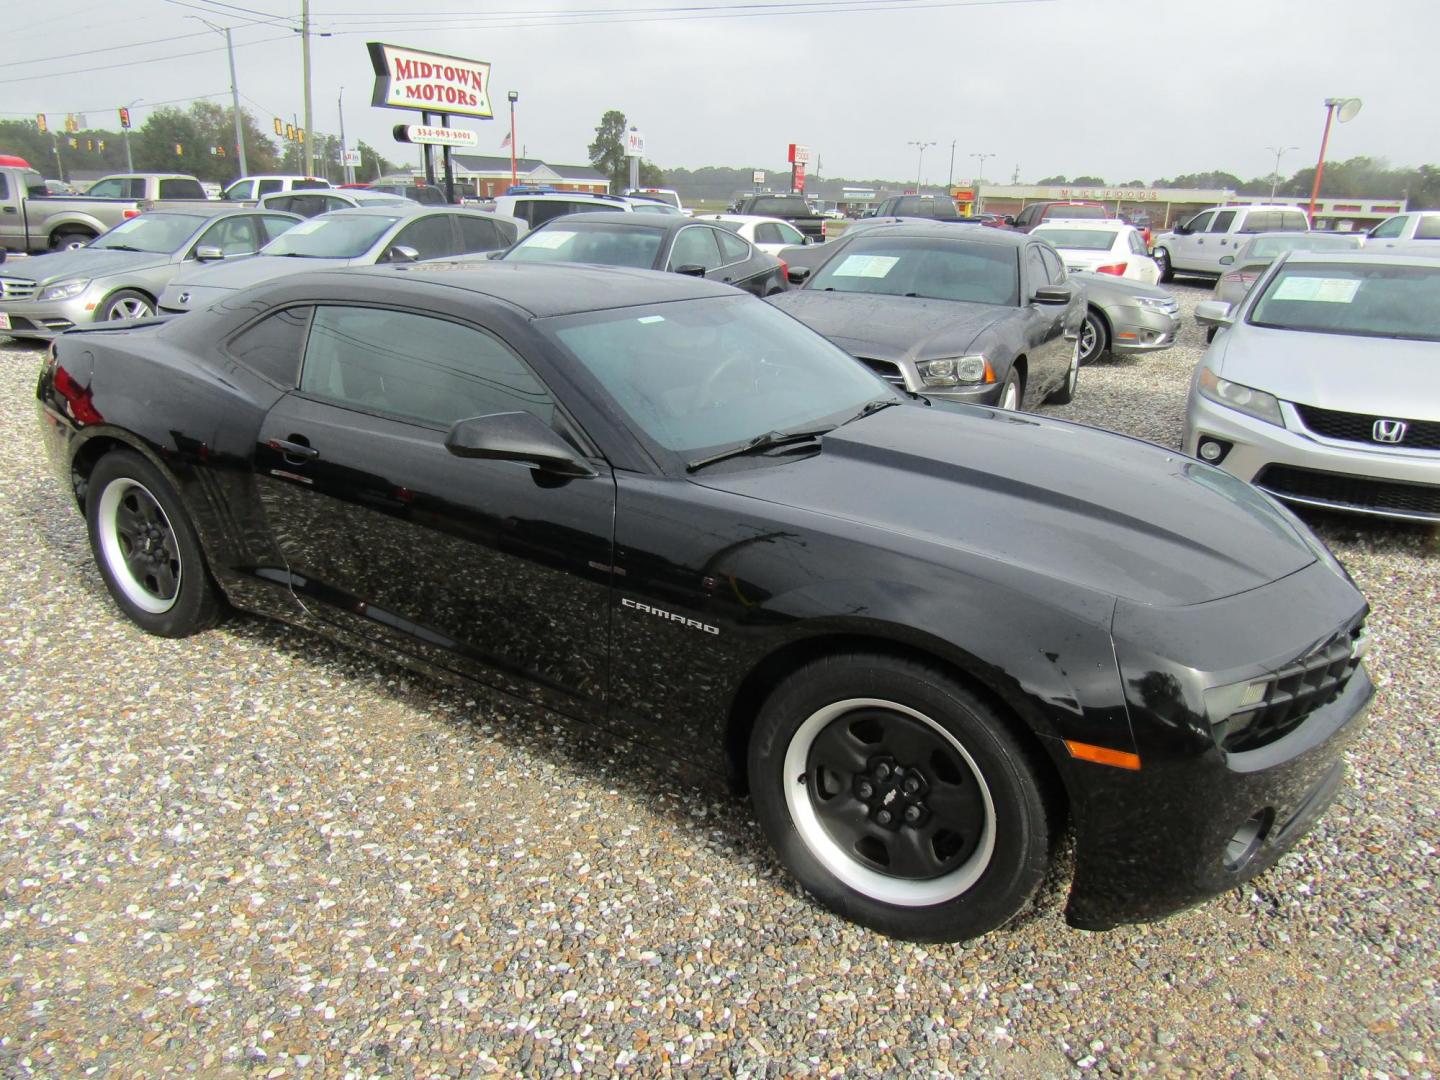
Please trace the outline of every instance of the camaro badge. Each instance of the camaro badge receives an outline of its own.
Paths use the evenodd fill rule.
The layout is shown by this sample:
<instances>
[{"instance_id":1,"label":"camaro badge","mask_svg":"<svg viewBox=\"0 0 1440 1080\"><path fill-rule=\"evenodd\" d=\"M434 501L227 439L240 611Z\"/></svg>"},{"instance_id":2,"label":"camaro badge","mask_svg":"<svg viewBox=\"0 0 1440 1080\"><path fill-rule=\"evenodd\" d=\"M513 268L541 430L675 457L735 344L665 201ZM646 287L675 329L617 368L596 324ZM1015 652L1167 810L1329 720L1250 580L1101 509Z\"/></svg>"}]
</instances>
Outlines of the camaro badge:
<instances>
[{"instance_id":1,"label":"camaro badge","mask_svg":"<svg viewBox=\"0 0 1440 1080\"><path fill-rule=\"evenodd\" d=\"M630 608L681 624L691 628L698 629L713 635L717 635L721 632L717 627L670 612L627 598L621 597L621 605Z\"/></svg>"},{"instance_id":2,"label":"camaro badge","mask_svg":"<svg viewBox=\"0 0 1440 1080\"><path fill-rule=\"evenodd\" d=\"M1374 423L1372 429L1372 437L1375 442L1387 444L1398 444L1402 442L1408 429L1408 425L1404 420L1384 419L1377 419Z\"/></svg>"}]
</instances>

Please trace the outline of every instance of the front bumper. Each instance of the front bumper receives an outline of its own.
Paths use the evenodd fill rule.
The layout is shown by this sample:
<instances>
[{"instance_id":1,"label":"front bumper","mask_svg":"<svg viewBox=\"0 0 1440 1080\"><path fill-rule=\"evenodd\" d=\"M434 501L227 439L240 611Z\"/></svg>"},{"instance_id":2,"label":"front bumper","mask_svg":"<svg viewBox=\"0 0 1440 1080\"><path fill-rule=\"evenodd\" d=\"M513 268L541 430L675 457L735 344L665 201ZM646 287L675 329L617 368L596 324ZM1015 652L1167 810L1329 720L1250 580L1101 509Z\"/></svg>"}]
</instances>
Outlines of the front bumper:
<instances>
[{"instance_id":1,"label":"front bumper","mask_svg":"<svg viewBox=\"0 0 1440 1080\"><path fill-rule=\"evenodd\" d=\"M1130 771L1077 762L1071 766L1071 798L1076 844L1076 869L1066 918L1073 925L1090 930L1162 918L1225 892L1270 867L1312 827L1336 795L1344 776L1344 751L1358 735L1375 690L1363 664L1365 600L1316 540L1317 561L1269 585L1210 603L1168 609L1120 602L1115 615L1115 645L1141 768ZM1228 741L1226 723L1212 723L1205 688L1267 680L1267 701L1252 740ZM1323 683L1296 672L1316 671L1315 657L1330 664L1338 643L1349 677L1331 700L1317 688L1313 711L1286 712L1285 701Z\"/></svg>"},{"instance_id":2,"label":"front bumper","mask_svg":"<svg viewBox=\"0 0 1440 1080\"><path fill-rule=\"evenodd\" d=\"M50 340L78 325L88 325L94 322L96 309L103 300L107 290L92 285L77 297L61 301L15 300L0 299L0 312L9 318L9 329L0 329L0 334L7 333L14 337Z\"/></svg>"},{"instance_id":3,"label":"front bumper","mask_svg":"<svg viewBox=\"0 0 1440 1080\"><path fill-rule=\"evenodd\" d=\"M1293 404L1281 402L1284 429L1212 402L1191 388L1182 449L1196 456L1201 440L1208 437L1231 447L1217 465L1287 502L1405 520L1440 521L1440 451L1381 449L1321 437L1306 430Z\"/></svg>"},{"instance_id":4,"label":"front bumper","mask_svg":"<svg viewBox=\"0 0 1440 1080\"><path fill-rule=\"evenodd\" d=\"M1142 307L1128 305L1109 314L1112 322L1111 353L1118 356L1141 354L1167 349L1174 344L1181 324L1178 310L1174 313Z\"/></svg>"}]
</instances>

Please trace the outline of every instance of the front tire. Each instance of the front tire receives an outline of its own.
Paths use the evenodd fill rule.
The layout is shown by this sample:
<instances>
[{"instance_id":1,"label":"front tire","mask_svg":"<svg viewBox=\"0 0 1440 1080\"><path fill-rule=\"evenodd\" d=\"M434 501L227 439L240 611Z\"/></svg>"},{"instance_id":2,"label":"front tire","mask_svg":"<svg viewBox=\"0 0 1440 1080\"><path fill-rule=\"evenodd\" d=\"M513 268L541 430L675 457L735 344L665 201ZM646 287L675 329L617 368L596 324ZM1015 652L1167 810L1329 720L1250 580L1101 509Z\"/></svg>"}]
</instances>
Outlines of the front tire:
<instances>
[{"instance_id":1,"label":"front tire","mask_svg":"<svg viewBox=\"0 0 1440 1080\"><path fill-rule=\"evenodd\" d=\"M108 297L99 308L96 315L96 321L115 321L148 318L155 314L155 303L146 295L135 290L120 290Z\"/></svg>"},{"instance_id":2,"label":"front tire","mask_svg":"<svg viewBox=\"0 0 1440 1080\"><path fill-rule=\"evenodd\" d=\"M998 401L998 408L1014 411L1020 410L1023 397L1023 386L1018 372L1012 367L1005 379Z\"/></svg>"},{"instance_id":3,"label":"front tire","mask_svg":"<svg viewBox=\"0 0 1440 1080\"><path fill-rule=\"evenodd\" d=\"M1109 330L1104 320L1095 309L1087 309L1086 316L1081 328L1079 342L1080 352L1079 363L1083 366L1099 360L1110 347Z\"/></svg>"},{"instance_id":4,"label":"front tire","mask_svg":"<svg viewBox=\"0 0 1440 1080\"><path fill-rule=\"evenodd\" d=\"M1168 284L1173 278L1173 270L1168 250L1162 247L1154 250L1152 257L1156 264L1159 271L1159 282Z\"/></svg>"},{"instance_id":5,"label":"front tire","mask_svg":"<svg viewBox=\"0 0 1440 1080\"><path fill-rule=\"evenodd\" d=\"M134 451L109 452L93 467L86 493L86 516L92 552L110 594L128 618L147 632L164 637L185 637L212 626L220 615L220 600L209 578L195 531L174 489L158 469Z\"/></svg>"},{"instance_id":6,"label":"front tire","mask_svg":"<svg viewBox=\"0 0 1440 1080\"><path fill-rule=\"evenodd\" d=\"M1006 923L1026 906L1043 879L1049 861L1050 825L1038 775L1027 752L995 709L965 686L925 663L876 654L845 654L809 663L783 682L762 707L749 748L748 770L753 801L762 827L786 867L813 896L836 913L888 935L915 941L955 941L977 937Z\"/></svg>"}]
</instances>

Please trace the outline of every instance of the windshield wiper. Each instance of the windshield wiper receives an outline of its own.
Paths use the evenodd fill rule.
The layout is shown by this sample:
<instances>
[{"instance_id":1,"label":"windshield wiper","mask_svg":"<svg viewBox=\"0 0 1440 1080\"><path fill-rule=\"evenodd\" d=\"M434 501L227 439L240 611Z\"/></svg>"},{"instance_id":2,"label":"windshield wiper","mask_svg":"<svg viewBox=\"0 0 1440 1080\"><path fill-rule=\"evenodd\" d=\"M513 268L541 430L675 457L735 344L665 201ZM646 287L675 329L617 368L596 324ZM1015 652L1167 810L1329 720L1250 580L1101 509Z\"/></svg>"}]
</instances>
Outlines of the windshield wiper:
<instances>
[{"instance_id":1,"label":"windshield wiper","mask_svg":"<svg viewBox=\"0 0 1440 1080\"><path fill-rule=\"evenodd\" d=\"M96 246L96 250L110 250L132 252L139 252L145 250L136 247L125 245L118 245L108 244Z\"/></svg>"},{"instance_id":2,"label":"windshield wiper","mask_svg":"<svg viewBox=\"0 0 1440 1080\"><path fill-rule=\"evenodd\" d=\"M901 405L899 401L892 399L875 399L868 402L854 415L842 422L842 426L865 417L886 407Z\"/></svg>"},{"instance_id":3,"label":"windshield wiper","mask_svg":"<svg viewBox=\"0 0 1440 1080\"><path fill-rule=\"evenodd\" d=\"M805 431L788 432L772 431L759 435L745 443L687 463L686 468L687 472L693 472L710 464L731 458L780 446L788 445L816 440L834 428L828 427Z\"/></svg>"}]
</instances>

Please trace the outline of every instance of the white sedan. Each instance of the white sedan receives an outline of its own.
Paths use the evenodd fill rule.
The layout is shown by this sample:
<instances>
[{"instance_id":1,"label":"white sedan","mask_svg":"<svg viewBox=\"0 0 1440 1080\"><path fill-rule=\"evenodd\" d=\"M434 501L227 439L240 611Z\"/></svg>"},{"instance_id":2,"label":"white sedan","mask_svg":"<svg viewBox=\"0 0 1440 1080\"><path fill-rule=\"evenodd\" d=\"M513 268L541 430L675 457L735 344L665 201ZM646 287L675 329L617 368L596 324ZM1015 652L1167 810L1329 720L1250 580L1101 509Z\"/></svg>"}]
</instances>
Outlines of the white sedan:
<instances>
[{"instance_id":1,"label":"white sedan","mask_svg":"<svg viewBox=\"0 0 1440 1080\"><path fill-rule=\"evenodd\" d=\"M1062 220L1046 221L1032 230L1031 235L1042 238L1057 248L1069 271L1088 271L1109 274L1153 285L1159 283L1160 271L1154 260L1149 257L1140 229L1115 220Z\"/></svg>"},{"instance_id":2,"label":"white sedan","mask_svg":"<svg viewBox=\"0 0 1440 1080\"><path fill-rule=\"evenodd\" d=\"M812 241L791 224L781 219L754 215L718 214L696 214L694 219L711 221L732 232L736 233L767 254L777 255L782 248L808 244Z\"/></svg>"}]
</instances>

